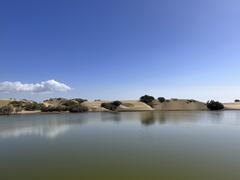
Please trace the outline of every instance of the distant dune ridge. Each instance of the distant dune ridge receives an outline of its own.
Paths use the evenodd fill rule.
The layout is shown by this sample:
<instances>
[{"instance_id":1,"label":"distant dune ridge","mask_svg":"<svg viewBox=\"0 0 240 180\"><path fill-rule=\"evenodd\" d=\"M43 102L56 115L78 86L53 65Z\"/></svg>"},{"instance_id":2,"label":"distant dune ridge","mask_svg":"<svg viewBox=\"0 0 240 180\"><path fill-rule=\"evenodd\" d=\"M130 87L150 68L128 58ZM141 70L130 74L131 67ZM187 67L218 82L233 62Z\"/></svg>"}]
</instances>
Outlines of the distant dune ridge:
<instances>
[{"instance_id":1,"label":"distant dune ridge","mask_svg":"<svg viewBox=\"0 0 240 180\"><path fill-rule=\"evenodd\" d=\"M202 102L191 99L170 99L160 98L156 99L151 96L144 95L142 99L138 100L128 100L114 101L102 100L88 101L84 99L78 98L74 99L56 98L51 98L42 102L43 103L37 103L33 101L29 100L4 99L0 100L0 108L5 107L11 106L10 111L12 107L12 112L7 114L18 114L48 112L83 112L87 111L92 112L109 112L113 111L120 112L143 111L192 111L196 110L199 111L208 110L207 104ZM240 102L233 103L224 103L224 109L240 110ZM41 110L43 106L46 110ZM144 98L149 98L145 100ZM149 100L150 96L150 102Z\"/></svg>"}]
</instances>

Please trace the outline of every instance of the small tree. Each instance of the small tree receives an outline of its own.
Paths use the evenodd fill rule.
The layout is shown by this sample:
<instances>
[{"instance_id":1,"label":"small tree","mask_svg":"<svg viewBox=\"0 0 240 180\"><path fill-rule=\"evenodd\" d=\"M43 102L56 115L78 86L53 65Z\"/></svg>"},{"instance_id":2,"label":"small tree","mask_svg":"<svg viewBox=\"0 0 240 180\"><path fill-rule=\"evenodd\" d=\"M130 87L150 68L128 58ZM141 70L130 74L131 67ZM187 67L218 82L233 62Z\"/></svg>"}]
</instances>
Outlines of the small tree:
<instances>
[{"instance_id":1,"label":"small tree","mask_svg":"<svg viewBox=\"0 0 240 180\"><path fill-rule=\"evenodd\" d=\"M88 110L88 108L84 106L77 104L76 105L72 105L68 107L69 112L74 113L83 112L87 112Z\"/></svg>"},{"instance_id":2,"label":"small tree","mask_svg":"<svg viewBox=\"0 0 240 180\"><path fill-rule=\"evenodd\" d=\"M102 107L109 110L114 111L118 110L116 109L123 103L120 101L112 101L114 102L102 103L101 106Z\"/></svg>"},{"instance_id":3,"label":"small tree","mask_svg":"<svg viewBox=\"0 0 240 180\"><path fill-rule=\"evenodd\" d=\"M0 114L3 115L9 115L13 113L14 112L14 108L13 105L9 104L11 105L7 105L0 108Z\"/></svg>"},{"instance_id":4,"label":"small tree","mask_svg":"<svg viewBox=\"0 0 240 180\"><path fill-rule=\"evenodd\" d=\"M158 101L161 103L165 102L166 99L164 97L160 97L159 96Z\"/></svg>"},{"instance_id":5,"label":"small tree","mask_svg":"<svg viewBox=\"0 0 240 180\"><path fill-rule=\"evenodd\" d=\"M140 96L140 101L147 104L151 106L151 105L154 99L155 101L155 99L153 96L145 95L141 97Z\"/></svg>"},{"instance_id":6,"label":"small tree","mask_svg":"<svg viewBox=\"0 0 240 180\"><path fill-rule=\"evenodd\" d=\"M77 98L73 99L72 100L76 101L80 104L86 101L87 101L87 99Z\"/></svg>"},{"instance_id":7,"label":"small tree","mask_svg":"<svg viewBox=\"0 0 240 180\"><path fill-rule=\"evenodd\" d=\"M238 99L236 99L235 102L240 102L240 100Z\"/></svg>"},{"instance_id":8,"label":"small tree","mask_svg":"<svg viewBox=\"0 0 240 180\"><path fill-rule=\"evenodd\" d=\"M24 110L29 111L39 110L40 109L40 105L36 102L28 102L30 103L26 103L24 106Z\"/></svg>"},{"instance_id":9,"label":"small tree","mask_svg":"<svg viewBox=\"0 0 240 180\"><path fill-rule=\"evenodd\" d=\"M118 107L119 106L123 103L120 101L113 101L112 104Z\"/></svg>"},{"instance_id":10,"label":"small tree","mask_svg":"<svg viewBox=\"0 0 240 180\"><path fill-rule=\"evenodd\" d=\"M224 109L224 105L221 103L220 102L211 100L212 101L208 101L207 104L207 108L213 111L214 110L220 110Z\"/></svg>"},{"instance_id":11,"label":"small tree","mask_svg":"<svg viewBox=\"0 0 240 180\"><path fill-rule=\"evenodd\" d=\"M63 102L62 105L67 106L72 106L80 104L77 102L79 101L72 100L67 100Z\"/></svg>"}]
</instances>

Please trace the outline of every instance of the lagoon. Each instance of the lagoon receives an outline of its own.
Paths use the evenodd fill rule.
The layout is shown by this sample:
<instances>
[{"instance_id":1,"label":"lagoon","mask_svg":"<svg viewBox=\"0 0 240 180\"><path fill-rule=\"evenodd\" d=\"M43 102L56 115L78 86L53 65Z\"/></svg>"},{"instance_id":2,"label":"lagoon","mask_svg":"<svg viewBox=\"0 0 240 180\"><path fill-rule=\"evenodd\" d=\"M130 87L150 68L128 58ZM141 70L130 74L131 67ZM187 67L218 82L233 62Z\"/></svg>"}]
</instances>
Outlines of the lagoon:
<instances>
[{"instance_id":1,"label":"lagoon","mask_svg":"<svg viewBox=\"0 0 240 180\"><path fill-rule=\"evenodd\" d=\"M240 111L219 111L215 112L207 111L169 111L163 112L156 111L152 112L87 113L71 114L42 114L20 115L0 116L0 179L9 180L68 180L72 179L95 180L131 180L135 179L142 180L153 179L176 180L183 180L190 179L199 180L228 179L235 180L240 179Z\"/></svg>"}]
</instances>

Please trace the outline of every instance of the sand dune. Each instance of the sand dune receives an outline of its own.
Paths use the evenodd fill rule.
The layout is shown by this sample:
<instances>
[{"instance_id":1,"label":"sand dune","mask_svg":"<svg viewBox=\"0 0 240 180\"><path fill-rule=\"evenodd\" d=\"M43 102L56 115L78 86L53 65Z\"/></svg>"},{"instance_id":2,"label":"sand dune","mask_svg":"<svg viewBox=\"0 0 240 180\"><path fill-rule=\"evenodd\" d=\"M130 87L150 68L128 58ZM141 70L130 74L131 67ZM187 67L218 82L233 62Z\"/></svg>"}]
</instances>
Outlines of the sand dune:
<instances>
[{"instance_id":1,"label":"sand dune","mask_svg":"<svg viewBox=\"0 0 240 180\"><path fill-rule=\"evenodd\" d=\"M151 107L148 105L144 103L138 101L130 100L124 100L126 101L121 101L122 103L117 109L117 111L149 111L153 110L152 107Z\"/></svg>"},{"instance_id":2,"label":"sand dune","mask_svg":"<svg viewBox=\"0 0 240 180\"><path fill-rule=\"evenodd\" d=\"M188 100L176 100L166 101L162 103L158 102L160 101L155 100L153 103L153 109L156 110L187 110L207 110L206 104L203 103L198 101L191 102Z\"/></svg>"},{"instance_id":3,"label":"sand dune","mask_svg":"<svg viewBox=\"0 0 240 180\"><path fill-rule=\"evenodd\" d=\"M226 110L240 110L240 103L239 102L237 103L224 103L224 106Z\"/></svg>"},{"instance_id":4,"label":"sand dune","mask_svg":"<svg viewBox=\"0 0 240 180\"><path fill-rule=\"evenodd\" d=\"M154 100L151 106L148 105L138 100L121 100L122 104L118 107L117 107L116 111L122 112L131 111L150 111L154 110L165 111L176 111L183 110L181 111L200 110L207 110L206 104L198 101L192 100L171 99L166 101L162 103L157 100ZM83 106L86 106L90 112L108 112L111 111L102 107L101 106L102 103L110 102L112 101L108 101L101 100L97 101L86 101L80 104ZM44 101L45 106L46 105L57 106L62 104L64 100L65 99L52 99L54 100ZM223 105L225 105L226 109L240 109L240 103L227 103ZM11 100L0 100L0 107L8 104ZM39 111L26 112L24 111L19 113L39 113Z\"/></svg>"},{"instance_id":5,"label":"sand dune","mask_svg":"<svg viewBox=\"0 0 240 180\"><path fill-rule=\"evenodd\" d=\"M104 112L104 111L108 112L109 110L102 107L101 106L102 103L107 102L109 101L97 101L89 102L91 101L87 101L80 104L87 107L88 107L89 111L92 112Z\"/></svg>"},{"instance_id":6,"label":"sand dune","mask_svg":"<svg viewBox=\"0 0 240 180\"><path fill-rule=\"evenodd\" d=\"M176 101L172 100L168 102L166 102L160 103L159 101L155 100L152 107L148 105L137 100L121 100L122 104L117 108L117 111L122 111L120 112L127 111L142 111L161 110L166 110L164 111L171 110L207 110L206 104L197 101L193 102L189 102L188 100L178 100ZM88 107L90 111L110 111L106 109L102 107L101 108L101 104L105 102L111 102L109 101L100 101L88 102L89 101L82 103L83 106L87 106Z\"/></svg>"}]
</instances>

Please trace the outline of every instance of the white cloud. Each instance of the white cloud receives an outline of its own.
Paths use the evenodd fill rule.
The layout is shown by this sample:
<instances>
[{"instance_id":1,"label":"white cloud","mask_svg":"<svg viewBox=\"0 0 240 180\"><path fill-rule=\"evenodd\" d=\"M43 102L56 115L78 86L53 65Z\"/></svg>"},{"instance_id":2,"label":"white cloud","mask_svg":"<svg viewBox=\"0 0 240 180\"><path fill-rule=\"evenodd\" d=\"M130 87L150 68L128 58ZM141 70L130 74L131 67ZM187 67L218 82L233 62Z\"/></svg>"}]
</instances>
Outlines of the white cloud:
<instances>
[{"instance_id":1,"label":"white cloud","mask_svg":"<svg viewBox=\"0 0 240 180\"><path fill-rule=\"evenodd\" d=\"M44 81L39 83L33 84L24 84L18 81L19 82L11 82L7 81L3 82L0 82L0 92L22 92L37 93L56 92L63 92L71 90L71 88L65 84L63 83L58 82L54 80L47 80L49 81Z\"/></svg>"}]
</instances>

